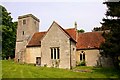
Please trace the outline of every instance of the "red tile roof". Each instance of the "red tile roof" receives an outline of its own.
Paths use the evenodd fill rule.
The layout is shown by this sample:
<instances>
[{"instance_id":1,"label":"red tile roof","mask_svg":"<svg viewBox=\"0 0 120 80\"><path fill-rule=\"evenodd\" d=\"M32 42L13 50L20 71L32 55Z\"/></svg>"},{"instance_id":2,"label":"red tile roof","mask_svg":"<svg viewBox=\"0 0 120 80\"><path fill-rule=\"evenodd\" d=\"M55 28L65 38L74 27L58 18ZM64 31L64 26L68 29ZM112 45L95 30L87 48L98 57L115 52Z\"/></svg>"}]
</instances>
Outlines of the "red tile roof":
<instances>
[{"instance_id":1,"label":"red tile roof","mask_svg":"<svg viewBox=\"0 0 120 80\"><path fill-rule=\"evenodd\" d=\"M99 48L101 43L102 43L106 40L102 37L102 32L89 32L85 33L79 33L77 43L76 45L77 49L86 49Z\"/></svg>"},{"instance_id":2,"label":"red tile roof","mask_svg":"<svg viewBox=\"0 0 120 80\"><path fill-rule=\"evenodd\" d=\"M27 47L36 46L41 46L41 39L44 35L46 32L36 32L32 37L30 41L27 46Z\"/></svg>"},{"instance_id":3,"label":"red tile roof","mask_svg":"<svg viewBox=\"0 0 120 80\"><path fill-rule=\"evenodd\" d=\"M75 28L71 28L69 29L65 29L66 32L70 34L69 35L76 41L76 29Z\"/></svg>"}]
</instances>

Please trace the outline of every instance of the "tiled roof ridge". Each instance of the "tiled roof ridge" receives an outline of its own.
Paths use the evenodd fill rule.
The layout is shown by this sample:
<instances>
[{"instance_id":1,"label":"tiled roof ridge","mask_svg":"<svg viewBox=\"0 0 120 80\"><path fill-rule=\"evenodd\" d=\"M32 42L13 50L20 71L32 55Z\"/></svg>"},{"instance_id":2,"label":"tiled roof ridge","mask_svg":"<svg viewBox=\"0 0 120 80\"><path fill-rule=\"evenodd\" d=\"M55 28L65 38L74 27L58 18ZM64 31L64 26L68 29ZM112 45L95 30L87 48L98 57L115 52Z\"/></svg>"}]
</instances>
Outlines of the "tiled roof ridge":
<instances>
[{"instance_id":1,"label":"tiled roof ridge","mask_svg":"<svg viewBox=\"0 0 120 80\"><path fill-rule=\"evenodd\" d=\"M43 31L39 32L36 32L33 34L38 33L46 33L48 31Z\"/></svg>"},{"instance_id":2,"label":"tiled roof ridge","mask_svg":"<svg viewBox=\"0 0 120 80\"><path fill-rule=\"evenodd\" d=\"M99 31L95 31L93 32L86 32L82 33L78 32L80 34L84 34L95 33L104 33L101 31L97 32Z\"/></svg>"},{"instance_id":3,"label":"tiled roof ridge","mask_svg":"<svg viewBox=\"0 0 120 80\"><path fill-rule=\"evenodd\" d=\"M65 30L76 29L74 28L66 28Z\"/></svg>"}]
</instances>

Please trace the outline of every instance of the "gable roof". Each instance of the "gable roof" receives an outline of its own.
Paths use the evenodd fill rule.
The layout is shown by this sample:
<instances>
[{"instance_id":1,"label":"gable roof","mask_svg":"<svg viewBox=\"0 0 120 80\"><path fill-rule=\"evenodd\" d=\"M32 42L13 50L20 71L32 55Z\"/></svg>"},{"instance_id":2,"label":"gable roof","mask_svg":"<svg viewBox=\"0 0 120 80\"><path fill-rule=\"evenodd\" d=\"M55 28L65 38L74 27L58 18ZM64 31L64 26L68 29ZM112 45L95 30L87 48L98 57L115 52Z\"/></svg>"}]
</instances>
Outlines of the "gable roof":
<instances>
[{"instance_id":1,"label":"gable roof","mask_svg":"<svg viewBox=\"0 0 120 80\"><path fill-rule=\"evenodd\" d=\"M55 24L59 27L57 28L61 28L59 29L62 30L65 35L73 41L76 42L76 40L69 34L71 33L69 33L58 24L57 22L53 21L52 25L50 27L43 37L44 39L44 37L51 28L53 24ZM75 29L75 28L74 27L74 29Z\"/></svg>"},{"instance_id":2,"label":"gable roof","mask_svg":"<svg viewBox=\"0 0 120 80\"><path fill-rule=\"evenodd\" d=\"M105 40L102 35L102 32L88 32L86 33L79 33L78 36L78 40L76 41L78 41L76 45L77 49L90 49L99 48L101 43L103 43Z\"/></svg>"}]
</instances>

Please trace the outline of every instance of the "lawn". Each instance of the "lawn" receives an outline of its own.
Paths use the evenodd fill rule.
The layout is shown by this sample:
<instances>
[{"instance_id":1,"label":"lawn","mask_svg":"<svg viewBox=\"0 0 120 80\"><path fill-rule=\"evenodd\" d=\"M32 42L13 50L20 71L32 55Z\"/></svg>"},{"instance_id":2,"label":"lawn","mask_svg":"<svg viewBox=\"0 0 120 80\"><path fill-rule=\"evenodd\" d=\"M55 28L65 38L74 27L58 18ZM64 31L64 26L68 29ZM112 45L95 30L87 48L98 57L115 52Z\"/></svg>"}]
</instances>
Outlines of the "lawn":
<instances>
[{"instance_id":1,"label":"lawn","mask_svg":"<svg viewBox=\"0 0 120 80\"><path fill-rule=\"evenodd\" d=\"M61 69L56 68L40 67L32 65L24 64L14 63L16 62L12 61L3 60L2 63L2 78L120 78L120 71L117 70L112 68L113 69L109 68L103 68L87 67L83 66L77 67L71 70Z\"/></svg>"}]
</instances>

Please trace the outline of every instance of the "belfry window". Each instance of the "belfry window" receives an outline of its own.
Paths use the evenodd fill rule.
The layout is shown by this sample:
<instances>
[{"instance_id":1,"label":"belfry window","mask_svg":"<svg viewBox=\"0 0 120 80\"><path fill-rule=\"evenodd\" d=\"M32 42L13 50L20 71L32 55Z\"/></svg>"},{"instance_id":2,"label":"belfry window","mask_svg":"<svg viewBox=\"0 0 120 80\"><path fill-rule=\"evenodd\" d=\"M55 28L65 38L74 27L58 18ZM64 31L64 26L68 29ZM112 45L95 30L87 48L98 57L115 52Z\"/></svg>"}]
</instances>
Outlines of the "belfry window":
<instances>
[{"instance_id":1,"label":"belfry window","mask_svg":"<svg viewBox=\"0 0 120 80\"><path fill-rule=\"evenodd\" d=\"M60 51L58 47L56 48L51 48L51 59L60 59Z\"/></svg>"},{"instance_id":2,"label":"belfry window","mask_svg":"<svg viewBox=\"0 0 120 80\"><path fill-rule=\"evenodd\" d=\"M24 36L24 31L22 33Z\"/></svg>"},{"instance_id":3,"label":"belfry window","mask_svg":"<svg viewBox=\"0 0 120 80\"><path fill-rule=\"evenodd\" d=\"M80 56L80 61L85 61L85 52L83 51L81 51Z\"/></svg>"},{"instance_id":4,"label":"belfry window","mask_svg":"<svg viewBox=\"0 0 120 80\"><path fill-rule=\"evenodd\" d=\"M26 24L26 20L23 20L23 25Z\"/></svg>"}]
</instances>

